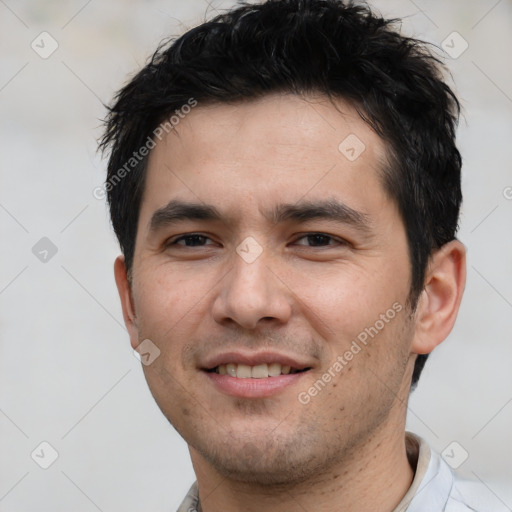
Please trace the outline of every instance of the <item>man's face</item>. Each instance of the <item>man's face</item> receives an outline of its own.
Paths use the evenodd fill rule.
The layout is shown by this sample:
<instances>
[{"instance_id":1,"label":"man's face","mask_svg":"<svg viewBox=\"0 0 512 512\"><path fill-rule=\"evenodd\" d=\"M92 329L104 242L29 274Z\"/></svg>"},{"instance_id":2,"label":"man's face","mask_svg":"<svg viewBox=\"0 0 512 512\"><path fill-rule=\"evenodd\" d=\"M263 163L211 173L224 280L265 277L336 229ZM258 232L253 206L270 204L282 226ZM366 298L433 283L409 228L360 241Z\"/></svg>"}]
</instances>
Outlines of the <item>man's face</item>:
<instances>
[{"instance_id":1,"label":"man's face","mask_svg":"<svg viewBox=\"0 0 512 512\"><path fill-rule=\"evenodd\" d=\"M131 332L133 346L147 338L159 348L160 355L144 369L148 384L161 410L191 447L193 458L215 466L223 475L263 483L298 480L353 454L372 438L402 426L413 361L410 351L414 328L406 305L411 274L405 229L395 204L385 193L379 177L385 157L384 144L347 103L339 101L339 111L325 97L304 99L291 95L274 95L237 105L196 106L151 152L139 220L133 268L132 297L135 319Z\"/></svg>"}]
</instances>

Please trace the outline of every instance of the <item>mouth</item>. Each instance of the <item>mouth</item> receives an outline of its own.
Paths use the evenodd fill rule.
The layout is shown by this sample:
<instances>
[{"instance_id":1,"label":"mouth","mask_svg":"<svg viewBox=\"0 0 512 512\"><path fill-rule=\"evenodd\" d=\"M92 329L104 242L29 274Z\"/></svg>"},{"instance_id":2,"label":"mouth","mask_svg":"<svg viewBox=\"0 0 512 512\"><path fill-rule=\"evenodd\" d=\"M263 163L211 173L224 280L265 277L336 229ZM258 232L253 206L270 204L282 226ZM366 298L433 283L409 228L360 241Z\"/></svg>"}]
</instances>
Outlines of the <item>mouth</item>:
<instances>
[{"instance_id":1,"label":"mouth","mask_svg":"<svg viewBox=\"0 0 512 512\"><path fill-rule=\"evenodd\" d=\"M229 363L225 364L221 364L205 371L209 373L213 373L221 375L226 375L240 379L261 379L274 378L283 375L291 375L308 371L312 368L308 367L302 368L296 368L288 365L277 363L272 363L268 364L264 363L251 366L246 364Z\"/></svg>"},{"instance_id":2,"label":"mouth","mask_svg":"<svg viewBox=\"0 0 512 512\"><path fill-rule=\"evenodd\" d=\"M220 355L211 359L201 368L202 372L215 389L223 394L239 398L263 398L275 396L292 386L300 380L314 367L306 362L301 362L292 357L287 356L283 354L267 353L252 354L235 352Z\"/></svg>"}]
</instances>

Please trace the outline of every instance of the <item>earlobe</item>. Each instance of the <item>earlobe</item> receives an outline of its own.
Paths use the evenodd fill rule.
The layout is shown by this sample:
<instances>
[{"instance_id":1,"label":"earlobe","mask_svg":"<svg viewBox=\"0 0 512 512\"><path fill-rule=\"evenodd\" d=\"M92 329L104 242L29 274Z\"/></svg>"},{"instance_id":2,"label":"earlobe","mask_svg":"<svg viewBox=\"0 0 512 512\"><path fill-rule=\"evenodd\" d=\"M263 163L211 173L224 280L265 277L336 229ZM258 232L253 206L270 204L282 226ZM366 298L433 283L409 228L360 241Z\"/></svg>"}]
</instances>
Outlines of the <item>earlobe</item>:
<instances>
[{"instance_id":1,"label":"earlobe","mask_svg":"<svg viewBox=\"0 0 512 512\"><path fill-rule=\"evenodd\" d=\"M115 279L121 303L124 321L130 337L131 344L134 349L138 346L139 342L138 337L138 328L130 283L128 279L124 256L121 255L116 258L114 265L114 271Z\"/></svg>"},{"instance_id":2,"label":"earlobe","mask_svg":"<svg viewBox=\"0 0 512 512\"><path fill-rule=\"evenodd\" d=\"M462 298L466 277L466 253L464 245L458 239L444 245L432 255L425 277L425 286L419 298L416 313L416 323L415 334L412 346L412 352L418 354L428 354L447 337L454 325Z\"/></svg>"}]
</instances>

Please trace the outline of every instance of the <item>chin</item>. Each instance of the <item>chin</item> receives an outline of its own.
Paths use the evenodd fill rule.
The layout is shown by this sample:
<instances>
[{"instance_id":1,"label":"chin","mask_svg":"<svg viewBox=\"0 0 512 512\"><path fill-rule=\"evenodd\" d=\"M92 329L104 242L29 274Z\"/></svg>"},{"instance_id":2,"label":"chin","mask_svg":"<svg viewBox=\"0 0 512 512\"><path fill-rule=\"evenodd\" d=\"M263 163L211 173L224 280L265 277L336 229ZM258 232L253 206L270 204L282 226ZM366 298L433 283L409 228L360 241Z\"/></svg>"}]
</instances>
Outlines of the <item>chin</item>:
<instances>
[{"instance_id":1,"label":"chin","mask_svg":"<svg viewBox=\"0 0 512 512\"><path fill-rule=\"evenodd\" d=\"M228 443L224 443L215 450L211 444L196 448L203 458L223 476L228 479L244 483L275 487L295 485L309 479L318 472L325 463L316 458L312 444L306 445L295 440L287 441L273 439L272 441L248 442L240 441L234 444L233 439Z\"/></svg>"}]
</instances>

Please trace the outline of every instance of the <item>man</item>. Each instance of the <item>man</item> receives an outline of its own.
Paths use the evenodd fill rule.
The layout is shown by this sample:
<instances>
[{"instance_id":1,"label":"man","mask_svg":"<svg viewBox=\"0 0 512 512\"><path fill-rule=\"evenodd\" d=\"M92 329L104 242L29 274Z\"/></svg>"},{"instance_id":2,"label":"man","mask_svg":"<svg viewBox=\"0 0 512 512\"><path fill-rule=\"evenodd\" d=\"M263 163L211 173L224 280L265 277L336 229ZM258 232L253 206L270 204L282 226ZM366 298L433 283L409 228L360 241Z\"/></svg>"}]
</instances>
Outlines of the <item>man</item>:
<instances>
[{"instance_id":1,"label":"man","mask_svg":"<svg viewBox=\"0 0 512 512\"><path fill-rule=\"evenodd\" d=\"M141 353L146 379L158 406L188 444L197 480L178 511L401 511L418 512L490 510L474 486L460 483L443 460L421 439L404 431L409 391L416 385L428 354L447 337L455 321L465 284L465 249L455 237L461 200L460 179L461 159L454 140L459 103L442 78L438 62L419 41L400 36L391 23L363 7L332 0L271 0L261 4L244 5L199 26L156 52L152 60L119 92L109 114L102 147L111 150L106 184L113 225L124 254L115 261L115 275L132 346Z\"/></svg>"}]
</instances>

